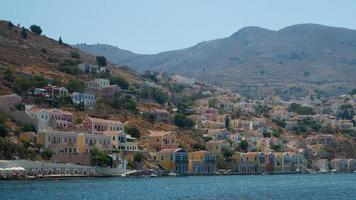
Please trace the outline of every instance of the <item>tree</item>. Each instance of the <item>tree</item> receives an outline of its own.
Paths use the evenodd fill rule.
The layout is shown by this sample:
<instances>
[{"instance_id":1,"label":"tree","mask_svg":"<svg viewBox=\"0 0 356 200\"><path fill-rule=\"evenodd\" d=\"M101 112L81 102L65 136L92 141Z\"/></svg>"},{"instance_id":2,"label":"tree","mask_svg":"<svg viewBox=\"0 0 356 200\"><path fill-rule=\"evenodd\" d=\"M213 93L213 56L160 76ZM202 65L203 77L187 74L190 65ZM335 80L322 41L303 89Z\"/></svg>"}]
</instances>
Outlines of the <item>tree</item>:
<instances>
[{"instance_id":1,"label":"tree","mask_svg":"<svg viewBox=\"0 0 356 200\"><path fill-rule=\"evenodd\" d=\"M194 121L188 118L187 117L186 115L179 113L175 115L174 120L175 125L182 128L186 127L187 128L192 128L194 125Z\"/></svg>"},{"instance_id":2,"label":"tree","mask_svg":"<svg viewBox=\"0 0 356 200\"><path fill-rule=\"evenodd\" d=\"M3 79L9 82L13 82L15 78L13 74L13 69L9 67L4 71Z\"/></svg>"},{"instance_id":3,"label":"tree","mask_svg":"<svg viewBox=\"0 0 356 200\"><path fill-rule=\"evenodd\" d=\"M107 153L98 150L98 149L95 148L91 150L91 164L95 166L99 166L104 167L112 166L113 162L112 156L111 158Z\"/></svg>"},{"instance_id":4,"label":"tree","mask_svg":"<svg viewBox=\"0 0 356 200\"><path fill-rule=\"evenodd\" d=\"M21 32L20 33L22 38L25 39L26 39L28 34L27 33L27 32L26 28L22 27L21 30Z\"/></svg>"},{"instance_id":5,"label":"tree","mask_svg":"<svg viewBox=\"0 0 356 200\"><path fill-rule=\"evenodd\" d=\"M102 66L106 66L107 64L106 57L102 56L97 56L96 59L98 65Z\"/></svg>"},{"instance_id":6,"label":"tree","mask_svg":"<svg viewBox=\"0 0 356 200\"><path fill-rule=\"evenodd\" d=\"M144 156L142 154L138 153L137 152L134 156L134 161L138 163L142 163L144 158Z\"/></svg>"},{"instance_id":7,"label":"tree","mask_svg":"<svg viewBox=\"0 0 356 200\"><path fill-rule=\"evenodd\" d=\"M342 119L352 120L355 113L354 112L353 106L350 104L349 103L341 105L338 109L338 117Z\"/></svg>"},{"instance_id":8,"label":"tree","mask_svg":"<svg viewBox=\"0 0 356 200\"><path fill-rule=\"evenodd\" d=\"M129 134L130 135L133 137L138 138L140 138L141 134L140 131L137 126L133 125L125 125L124 129L125 133Z\"/></svg>"},{"instance_id":9,"label":"tree","mask_svg":"<svg viewBox=\"0 0 356 200\"><path fill-rule=\"evenodd\" d=\"M129 97L125 97L127 98L124 98L123 104L123 108L128 110L135 111L137 109L137 105L135 101L134 101Z\"/></svg>"},{"instance_id":10,"label":"tree","mask_svg":"<svg viewBox=\"0 0 356 200\"><path fill-rule=\"evenodd\" d=\"M23 94L27 92L31 87L32 85L31 81L27 78L25 78L21 76L22 77L16 77L14 83L13 89L18 93Z\"/></svg>"},{"instance_id":11,"label":"tree","mask_svg":"<svg viewBox=\"0 0 356 200\"><path fill-rule=\"evenodd\" d=\"M24 124L23 124L21 128L22 131L25 132L35 132L36 130L36 129L32 124L28 123Z\"/></svg>"},{"instance_id":12,"label":"tree","mask_svg":"<svg viewBox=\"0 0 356 200\"><path fill-rule=\"evenodd\" d=\"M240 149L246 151L247 151L248 146L248 142L246 140L242 140L240 143Z\"/></svg>"},{"instance_id":13,"label":"tree","mask_svg":"<svg viewBox=\"0 0 356 200\"><path fill-rule=\"evenodd\" d=\"M2 123L0 123L0 137L4 137L7 136L7 130L4 124Z\"/></svg>"},{"instance_id":14,"label":"tree","mask_svg":"<svg viewBox=\"0 0 356 200\"><path fill-rule=\"evenodd\" d=\"M62 45L63 43L62 38L60 36L58 41L59 45Z\"/></svg>"},{"instance_id":15,"label":"tree","mask_svg":"<svg viewBox=\"0 0 356 200\"><path fill-rule=\"evenodd\" d=\"M271 138L271 134L272 136L271 132L267 131L265 131L264 133L263 131L263 136L266 138Z\"/></svg>"},{"instance_id":16,"label":"tree","mask_svg":"<svg viewBox=\"0 0 356 200\"><path fill-rule=\"evenodd\" d=\"M294 112L300 115L314 115L316 114L312 107L302 106L302 105L295 103L293 103L289 106L288 111L290 112Z\"/></svg>"},{"instance_id":17,"label":"tree","mask_svg":"<svg viewBox=\"0 0 356 200\"><path fill-rule=\"evenodd\" d=\"M53 154L51 150L50 149L47 149L43 150L40 154L43 160L50 160Z\"/></svg>"},{"instance_id":18,"label":"tree","mask_svg":"<svg viewBox=\"0 0 356 200\"><path fill-rule=\"evenodd\" d=\"M82 82L82 81L75 79L76 80L71 80L67 83L66 87L69 91L70 92L83 92L85 88L85 83Z\"/></svg>"},{"instance_id":19,"label":"tree","mask_svg":"<svg viewBox=\"0 0 356 200\"><path fill-rule=\"evenodd\" d=\"M79 60L75 60L65 59L63 60L62 60L59 67L58 68L59 71L70 74L75 75L80 74L81 72L81 71L78 66L78 65L80 62Z\"/></svg>"},{"instance_id":20,"label":"tree","mask_svg":"<svg viewBox=\"0 0 356 200\"><path fill-rule=\"evenodd\" d=\"M31 25L30 28L31 32L32 32L38 35L41 35L42 31L41 27L37 25Z\"/></svg>"},{"instance_id":21,"label":"tree","mask_svg":"<svg viewBox=\"0 0 356 200\"><path fill-rule=\"evenodd\" d=\"M127 82L124 78L116 76L110 76L109 80L111 85L117 85L122 89L126 90L130 87L129 86L128 80Z\"/></svg>"},{"instance_id":22,"label":"tree","mask_svg":"<svg viewBox=\"0 0 356 200\"><path fill-rule=\"evenodd\" d=\"M48 85L48 80L43 77L45 76L41 75L37 75L35 76L34 76L32 80L33 86L40 88L45 86Z\"/></svg>"},{"instance_id":23,"label":"tree","mask_svg":"<svg viewBox=\"0 0 356 200\"><path fill-rule=\"evenodd\" d=\"M70 54L71 57L74 58L79 59L80 57L80 55L78 51L71 51Z\"/></svg>"},{"instance_id":24,"label":"tree","mask_svg":"<svg viewBox=\"0 0 356 200\"><path fill-rule=\"evenodd\" d=\"M225 121L225 127L228 129L230 129L230 120L229 116L226 116Z\"/></svg>"},{"instance_id":25,"label":"tree","mask_svg":"<svg viewBox=\"0 0 356 200\"><path fill-rule=\"evenodd\" d=\"M7 24L9 29L12 29L14 25L11 21L7 21L9 22Z\"/></svg>"},{"instance_id":26,"label":"tree","mask_svg":"<svg viewBox=\"0 0 356 200\"><path fill-rule=\"evenodd\" d=\"M234 151L230 149L226 148L222 149L222 154L225 160L228 161L230 160L234 153Z\"/></svg>"},{"instance_id":27,"label":"tree","mask_svg":"<svg viewBox=\"0 0 356 200\"><path fill-rule=\"evenodd\" d=\"M351 89L350 95L356 95L356 88L352 90Z\"/></svg>"}]
</instances>

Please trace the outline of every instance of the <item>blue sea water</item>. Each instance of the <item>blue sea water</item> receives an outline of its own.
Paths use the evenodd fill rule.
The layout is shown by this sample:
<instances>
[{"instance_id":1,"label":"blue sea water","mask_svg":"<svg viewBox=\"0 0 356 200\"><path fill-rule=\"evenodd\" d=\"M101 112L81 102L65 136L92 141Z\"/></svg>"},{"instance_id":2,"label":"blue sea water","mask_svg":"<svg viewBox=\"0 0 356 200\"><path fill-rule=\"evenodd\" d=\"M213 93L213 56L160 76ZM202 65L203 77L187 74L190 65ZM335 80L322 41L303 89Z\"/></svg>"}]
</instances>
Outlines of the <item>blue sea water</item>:
<instances>
[{"instance_id":1,"label":"blue sea water","mask_svg":"<svg viewBox=\"0 0 356 200\"><path fill-rule=\"evenodd\" d=\"M356 174L319 174L317 175L281 175L259 176L202 176L180 177L142 178L93 178L81 179L57 180L15 181L0 181L0 199L4 200L8 199L15 200L27 199L46 200L56 199L60 200L75 199L98 199L102 200L109 199L123 199L127 200L132 199L152 199L156 200L165 199L219 200L230 199L244 199L248 200L259 199L349 199L356 199Z\"/></svg>"}]
</instances>

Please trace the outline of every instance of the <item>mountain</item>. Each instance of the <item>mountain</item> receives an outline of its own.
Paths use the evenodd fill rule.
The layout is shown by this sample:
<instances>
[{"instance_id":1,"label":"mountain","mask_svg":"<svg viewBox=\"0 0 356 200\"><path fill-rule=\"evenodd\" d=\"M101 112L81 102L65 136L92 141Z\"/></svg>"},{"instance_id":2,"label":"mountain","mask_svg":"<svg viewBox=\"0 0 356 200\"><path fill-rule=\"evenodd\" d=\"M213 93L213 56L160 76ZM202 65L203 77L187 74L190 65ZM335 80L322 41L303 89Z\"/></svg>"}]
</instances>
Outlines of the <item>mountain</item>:
<instances>
[{"instance_id":1,"label":"mountain","mask_svg":"<svg viewBox=\"0 0 356 200\"><path fill-rule=\"evenodd\" d=\"M287 27L276 31L255 27L245 27L228 37L199 43L195 46L184 49L159 53L152 55L138 55L117 49L112 52L107 46L103 51L101 46L93 45L88 48L84 45L75 46L90 53L103 55L116 64L126 65L138 70L160 70L170 73L176 73L189 76L214 83L231 87L239 90L243 87L252 86L256 89L262 86L267 86L279 85L283 87L288 84L310 84L316 86L335 87L335 83L338 88L351 86L356 84L356 38L356 30L332 27L314 24L300 24Z\"/></svg>"},{"instance_id":2,"label":"mountain","mask_svg":"<svg viewBox=\"0 0 356 200\"><path fill-rule=\"evenodd\" d=\"M78 48L85 52L100 56L104 56L110 59L111 62L116 63L122 63L129 62L133 60L137 59L143 55L133 53L133 52L126 50L121 49L110 45L102 44L89 45L85 44L76 44L78 45L73 45L73 47Z\"/></svg>"}]
</instances>

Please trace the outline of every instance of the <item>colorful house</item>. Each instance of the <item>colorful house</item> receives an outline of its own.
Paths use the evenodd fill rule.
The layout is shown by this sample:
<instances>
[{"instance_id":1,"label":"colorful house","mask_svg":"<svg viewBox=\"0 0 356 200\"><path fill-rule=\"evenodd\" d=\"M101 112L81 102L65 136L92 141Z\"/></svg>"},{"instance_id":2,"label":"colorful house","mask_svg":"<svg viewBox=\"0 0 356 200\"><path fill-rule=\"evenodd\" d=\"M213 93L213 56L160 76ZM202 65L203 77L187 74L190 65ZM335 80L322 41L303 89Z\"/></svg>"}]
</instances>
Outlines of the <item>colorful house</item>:
<instances>
[{"instance_id":1,"label":"colorful house","mask_svg":"<svg viewBox=\"0 0 356 200\"><path fill-rule=\"evenodd\" d=\"M225 140L212 140L206 143L206 150L207 150L215 154L221 154L224 149L230 149L230 143Z\"/></svg>"},{"instance_id":2,"label":"colorful house","mask_svg":"<svg viewBox=\"0 0 356 200\"><path fill-rule=\"evenodd\" d=\"M191 152L189 155L189 173L192 174L198 175L199 174L214 174L216 171L216 156L213 154L207 151L201 150L202 151Z\"/></svg>"},{"instance_id":3,"label":"colorful house","mask_svg":"<svg viewBox=\"0 0 356 200\"><path fill-rule=\"evenodd\" d=\"M106 120L104 119L87 117L83 122L83 130L84 130L90 133L98 132L113 131L123 131L123 123L119 121L113 120Z\"/></svg>"},{"instance_id":4,"label":"colorful house","mask_svg":"<svg viewBox=\"0 0 356 200\"><path fill-rule=\"evenodd\" d=\"M291 173L292 171L291 172L292 159L289 153L288 152L284 152L286 153L283 153L282 168L283 173Z\"/></svg>"},{"instance_id":5,"label":"colorful house","mask_svg":"<svg viewBox=\"0 0 356 200\"><path fill-rule=\"evenodd\" d=\"M266 167L265 162L266 164L266 156L264 152L259 152L257 155L257 173L261 174L265 173Z\"/></svg>"},{"instance_id":6,"label":"colorful house","mask_svg":"<svg viewBox=\"0 0 356 200\"><path fill-rule=\"evenodd\" d=\"M178 146L176 142L176 135L174 134L170 131L169 132L165 131L149 131L149 136L148 134L147 140L149 147L158 151L159 151L163 149L168 149L177 148Z\"/></svg>"},{"instance_id":7,"label":"colorful house","mask_svg":"<svg viewBox=\"0 0 356 200\"><path fill-rule=\"evenodd\" d=\"M229 135L230 134L229 130L225 129L211 129L209 130L208 131L208 136L212 138L217 140L221 140L226 139Z\"/></svg>"},{"instance_id":8,"label":"colorful house","mask_svg":"<svg viewBox=\"0 0 356 200\"><path fill-rule=\"evenodd\" d=\"M189 155L187 151L181 148L176 148L178 149L163 149L156 154L156 161L165 169L169 171L171 171L180 175L187 175L189 171L188 170L189 161L188 159Z\"/></svg>"},{"instance_id":9,"label":"colorful house","mask_svg":"<svg viewBox=\"0 0 356 200\"><path fill-rule=\"evenodd\" d=\"M258 153L256 152L249 152L247 153L241 153L240 161L239 172L245 174L253 174L257 172L257 167L258 159Z\"/></svg>"},{"instance_id":10,"label":"colorful house","mask_svg":"<svg viewBox=\"0 0 356 200\"><path fill-rule=\"evenodd\" d=\"M270 152L266 154L266 173L274 173L275 167L275 154L272 152Z\"/></svg>"},{"instance_id":11,"label":"colorful house","mask_svg":"<svg viewBox=\"0 0 356 200\"><path fill-rule=\"evenodd\" d=\"M85 106L93 106L97 103L96 102L95 94L87 92L75 92L71 94L72 100L74 104L84 103Z\"/></svg>"}]
</instances>

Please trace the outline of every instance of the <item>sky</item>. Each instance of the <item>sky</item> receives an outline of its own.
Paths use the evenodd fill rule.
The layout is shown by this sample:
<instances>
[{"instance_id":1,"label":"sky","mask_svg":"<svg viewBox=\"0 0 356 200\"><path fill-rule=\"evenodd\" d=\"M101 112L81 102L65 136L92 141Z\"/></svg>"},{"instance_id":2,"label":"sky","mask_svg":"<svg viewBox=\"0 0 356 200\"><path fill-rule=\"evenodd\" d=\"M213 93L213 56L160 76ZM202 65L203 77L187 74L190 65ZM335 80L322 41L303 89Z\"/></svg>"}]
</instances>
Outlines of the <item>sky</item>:
<instances>
[{"instance_id":1,"label":"sky","mask_svg":"<svg viewBox=\"0 0 356 200\"><path fill-rule=\"evenodd\" d=\"M16 24L27 27L33 24L41 25L44 34L52 38L57 39L61 36L64 42L71 44L83 43L90 44L102 43L112 45L138 53L150 54L189 47L203 41L226 37L246 26L258 26L275 30L291 25L303 23L316 23L326 25L356 29L356 0L350 0L214 0L89 0L0 0L0 20L9 20Z\"/></svg>"}]
</instances>

